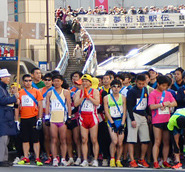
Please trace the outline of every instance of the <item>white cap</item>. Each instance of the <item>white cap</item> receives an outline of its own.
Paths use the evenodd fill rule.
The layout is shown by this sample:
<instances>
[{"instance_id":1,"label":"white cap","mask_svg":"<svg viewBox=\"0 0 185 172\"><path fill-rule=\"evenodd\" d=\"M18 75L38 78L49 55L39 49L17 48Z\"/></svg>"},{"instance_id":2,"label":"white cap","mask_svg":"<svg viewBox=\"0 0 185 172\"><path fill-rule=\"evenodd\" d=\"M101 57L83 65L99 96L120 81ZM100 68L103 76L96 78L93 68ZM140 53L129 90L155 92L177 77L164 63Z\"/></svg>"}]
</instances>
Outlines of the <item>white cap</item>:
<instances>
[{"instance_id":1,"label":"white cap","mask_svg":"<svg viewBox=\"0 0 185 172\"><path fill-rule=\"evenodd\" d=\"M0 72L0 78L5 77L10 77L11 75L8 71L7 69L1 69Z\"/></svg>"}]
</instances>

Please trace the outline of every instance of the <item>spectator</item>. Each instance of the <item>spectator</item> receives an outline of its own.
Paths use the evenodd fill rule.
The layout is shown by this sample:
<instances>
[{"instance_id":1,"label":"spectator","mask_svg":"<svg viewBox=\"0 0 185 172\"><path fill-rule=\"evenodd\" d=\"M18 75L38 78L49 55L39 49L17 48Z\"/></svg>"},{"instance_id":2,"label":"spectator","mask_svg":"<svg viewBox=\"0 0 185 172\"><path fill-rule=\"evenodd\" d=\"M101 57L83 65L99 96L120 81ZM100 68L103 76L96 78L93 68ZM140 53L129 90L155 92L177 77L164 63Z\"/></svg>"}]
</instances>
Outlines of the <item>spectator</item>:
<instances>
[{"instance_id":1,"label":"spectator","mask_svg":"<svg viewBox=\"0 0 185 172\"><path fill-rule=\"evenodd\" d=\"M16 126L14 122L14 115L13 104L11 103L16 103L18 98L18 93L16 92L15 91L13 96L10 96L10 95L7 90L7 86L10 82L10 75L7 69L1 69L0 72L0 114L0 167L7 167L12 166L12 164L8 162L8 147L7 149L8 141L8 136L11 135L15 135L16 133Z\"/></svg>"},{"instance_id":2,"label":"spectator","mask_svg":"<svg viewBox=\"0 0 185 172\"><path fill-rule=\"evenodd\" d=\"M79 45L80 44L76 44L76 46L73 52L73 57L77 60L77 64L80 64L83 56L83 52Z\"/></svg>"},{"instance_id":3,"label":"spectator","mask_svg":"<svg viewBox=\"0 0 185 172\"><path fill-rule=\"evenodd\" d=\"M78 19L74 19L73 21L72 30L73 34L74 32L75 38L76 43L79 43L80 41L80 36L81 26Z\"/></svg>"}]
</instances>

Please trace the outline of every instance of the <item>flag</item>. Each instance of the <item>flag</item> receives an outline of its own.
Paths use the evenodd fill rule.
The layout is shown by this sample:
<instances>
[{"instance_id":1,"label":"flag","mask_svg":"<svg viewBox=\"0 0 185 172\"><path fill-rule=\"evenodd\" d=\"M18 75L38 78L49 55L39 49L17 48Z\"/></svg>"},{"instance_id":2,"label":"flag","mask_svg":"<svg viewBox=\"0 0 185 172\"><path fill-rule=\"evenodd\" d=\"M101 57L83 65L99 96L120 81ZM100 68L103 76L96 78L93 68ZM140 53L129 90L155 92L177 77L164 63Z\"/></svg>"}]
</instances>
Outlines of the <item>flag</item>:
<instances>
[{"instance_id":1,"label":"flag","mask_svg":"<svg viewBox=\"0 0 185 172\"><path fill-rule=\"evenodd\" d=\"M104 10L102 9L106 9L107 13L108 11L108 0L95 0L95 6L97 6L101 9Z\"/></svg>"}]
</instances>

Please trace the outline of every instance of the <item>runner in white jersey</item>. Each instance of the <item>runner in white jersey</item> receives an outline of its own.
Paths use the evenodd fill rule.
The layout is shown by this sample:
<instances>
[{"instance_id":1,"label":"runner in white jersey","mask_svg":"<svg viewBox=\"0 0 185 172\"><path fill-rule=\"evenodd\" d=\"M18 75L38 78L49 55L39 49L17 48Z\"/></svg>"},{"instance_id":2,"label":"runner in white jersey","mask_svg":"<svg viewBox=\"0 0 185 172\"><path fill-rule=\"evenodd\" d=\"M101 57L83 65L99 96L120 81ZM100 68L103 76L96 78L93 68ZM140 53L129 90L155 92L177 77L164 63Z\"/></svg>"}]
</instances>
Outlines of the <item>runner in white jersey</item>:
<instances>
[{"instance_id":1,"label":"runner in white jersey","mask_svg":"<svg viewBox=\"0 0 185 172\"><path fill-rule=\"evenodd\" d=\"M57 147L58 137L59 137L60 143L61 157L62 155L61 161L61 165L66 166L67 166L66 157L67 148L66 139L66 134L67 128L65 123L67 119L67 117L70 122L71 114L71 104L70 91L66 90L61 87L63 83L64 78L60 75L56 75L52 77L53 84L55 88L52 91L48 92L46 99L46 110L45 121L49 119L50 123L51 143L51 149L53 157L53 166L58 166L57 151Z\"/></svg>"}]
</instances>

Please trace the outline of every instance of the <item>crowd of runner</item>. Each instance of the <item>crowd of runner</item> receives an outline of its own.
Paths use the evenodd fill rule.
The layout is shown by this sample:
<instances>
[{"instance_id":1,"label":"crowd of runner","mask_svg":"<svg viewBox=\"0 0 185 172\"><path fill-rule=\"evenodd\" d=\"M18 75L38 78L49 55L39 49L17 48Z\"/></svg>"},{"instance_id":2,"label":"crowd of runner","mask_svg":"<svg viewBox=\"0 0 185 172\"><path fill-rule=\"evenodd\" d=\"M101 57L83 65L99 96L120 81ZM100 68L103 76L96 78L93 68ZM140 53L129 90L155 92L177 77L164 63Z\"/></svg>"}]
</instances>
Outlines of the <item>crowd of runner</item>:
<instances>
[{"instance_id":1,"label":"crowd of runner","mask_svg":"<svg viewBox=\"0 0 185 172\"><path fill-rule=\"evenodd\" d=\"M183 157L184 136L183 131L185 127L185 71L180 67L171 73L163 75L153 68L138 74L126 72L118 72L117 74L112 71L108 71L102 76L93 76L77 71L71 74L71 88L67 83L64 77L56 71L42 75L39 68L32 69L31 74L25 74L22 78L22 90L20 84L18 87L19 91L16 95L17 84L12 82L9 92L16 97L10 103L14 103L16 130L17 135L11 138L11 142L15 143L17 154L14 164L22 165L29 164L33 159L38 167L44 164L49 164L56 167L60 166L70 166L74 165L84 167L91 166L96 167L100 166L121 167L144 167L181 169L182 165L181 160ZM0 72L0 89L6 83L4 78L11 77L3 68ZM1 99L6 99L0 94ZM1 106L4 104L0 101Z\"/></svg>"}]
</instances>

